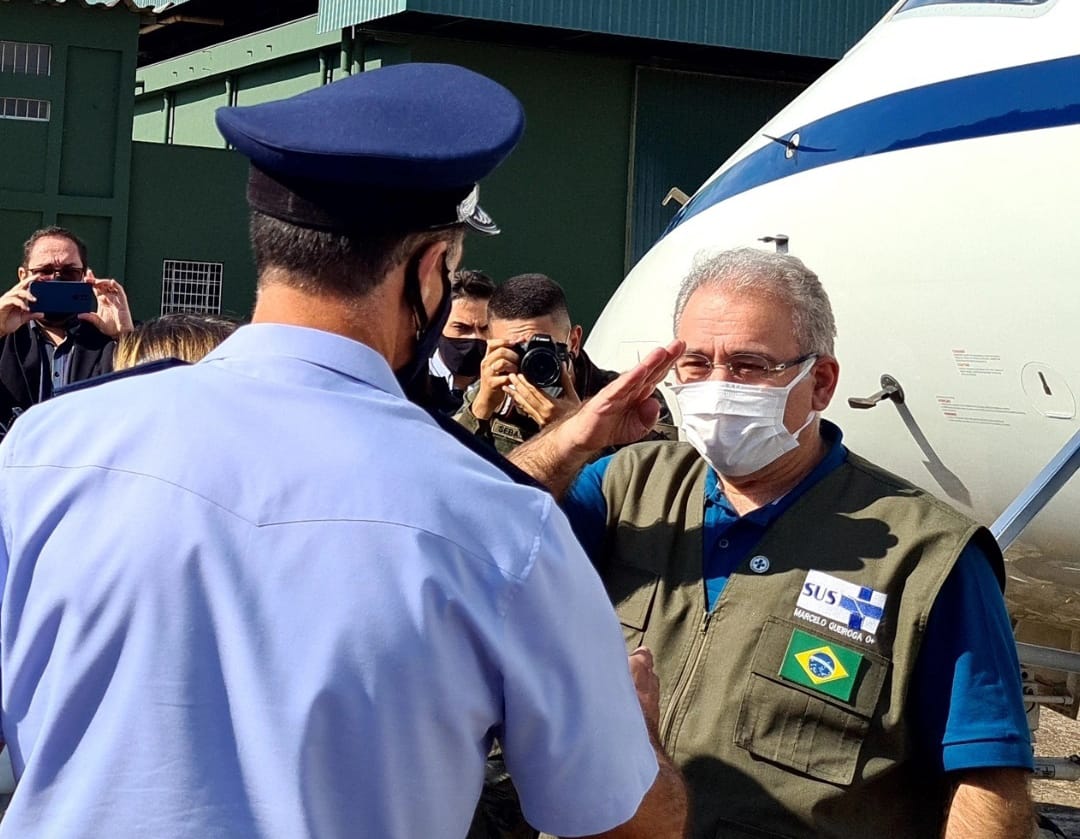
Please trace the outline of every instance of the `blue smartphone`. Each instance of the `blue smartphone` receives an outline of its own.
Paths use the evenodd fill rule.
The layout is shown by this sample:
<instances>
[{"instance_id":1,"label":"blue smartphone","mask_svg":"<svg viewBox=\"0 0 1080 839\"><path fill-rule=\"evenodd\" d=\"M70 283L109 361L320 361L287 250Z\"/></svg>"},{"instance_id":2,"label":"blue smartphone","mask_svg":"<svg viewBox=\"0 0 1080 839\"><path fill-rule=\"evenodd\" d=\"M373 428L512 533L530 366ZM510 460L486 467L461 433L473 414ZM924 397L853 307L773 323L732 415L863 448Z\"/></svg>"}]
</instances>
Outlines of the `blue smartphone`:
<instances>
[{"instance_id":1,"label":"blue smartphone","mask_svg":"<svg viewBox=\"0 0 1080 839\"><path fill-rule=\"evenodd\" d=\"M51 281L34 281L29 286L29 291L36 299L31 308L34 313L42 312L68 314L94 312L97 308L96 297L91 283L53 280Z\"/></svg>"}]
</instances>

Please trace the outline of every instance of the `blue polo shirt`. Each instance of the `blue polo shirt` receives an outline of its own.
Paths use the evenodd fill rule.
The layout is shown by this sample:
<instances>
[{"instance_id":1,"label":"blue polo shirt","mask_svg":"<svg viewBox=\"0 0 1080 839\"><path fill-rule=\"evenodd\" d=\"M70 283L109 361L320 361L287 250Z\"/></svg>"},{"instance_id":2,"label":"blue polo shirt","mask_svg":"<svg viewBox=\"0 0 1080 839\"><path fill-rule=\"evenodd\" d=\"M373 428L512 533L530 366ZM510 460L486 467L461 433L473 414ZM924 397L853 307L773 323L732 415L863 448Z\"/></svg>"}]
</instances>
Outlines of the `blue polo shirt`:
<instances>
[{"instance_id":1,"label":"blue polo shirt","mask_svg":"<svg viewBox=\"0 0 1080 839\"><path fill-rule=\"evenodd\" d=\"M1032 750L1022 698L1018 661L1009 618L990 561L974 543L963 550L934 604L914 676L909 713L914 714L913 727L928 758L945 771L990 767L1032 767ZM839 427L822 420L821 430L828 447L825 458L793 489L775 501L741 517L730 504L713 469L707 472L704 503L703 595L711 611L729 579L772 524L807 491L844 462L848 454ZM611 460L610 455L584 468L562 504L583 547L595 562L601 557L606 529L606 504L602 491L602 480Z\"/></svg>"}]
</instances>

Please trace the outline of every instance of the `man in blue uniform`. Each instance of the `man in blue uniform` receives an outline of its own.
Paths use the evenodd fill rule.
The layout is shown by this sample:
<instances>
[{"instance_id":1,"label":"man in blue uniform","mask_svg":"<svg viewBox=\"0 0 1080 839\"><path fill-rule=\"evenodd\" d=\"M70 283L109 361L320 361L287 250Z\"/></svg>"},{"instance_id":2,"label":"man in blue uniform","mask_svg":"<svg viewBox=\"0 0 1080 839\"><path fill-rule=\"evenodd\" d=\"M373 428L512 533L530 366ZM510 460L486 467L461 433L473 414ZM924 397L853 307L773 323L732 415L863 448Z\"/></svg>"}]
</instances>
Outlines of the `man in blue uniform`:
<instances>
[{"instance_id":1,"label":"man in blue uniform","mask_svg":"<svg viewBox=\"0 0 1080 839\"><path fill-rule=\"evenodd\" d=\"M252 163L248 192L259 284L253 319L199 363L86 388L31 410L0 447L1 724L19 782L0 837L461 837L470 823L492 737L499 736L530 822L560 835L678 836L686 819L682 781L654 743L658 687L647 651L627 658L600 584L549 495L516 483L455 440L404 396L403 385L423 374L449 305L449 276L458 263L464 229L497 230L477 204L477 183L509 153L524 128L520 104L500 85L460 67L415 64L376 70L281 102L218 111L219 129Z\"/></svg>"},{"instance_id":2,"label":"man in blue uniform","mask_svg":"<svg viewBox=\"0 0 1080 839\"><path fill-rule=\"evenodd\" d=\"M816 275L794 257L743 248L700 260L682 285L675 307L675 335L685 346L675 363L676 391L686 443L654 443L628 447L585 468L565 497L564 508L610 591L629 646L650 645L662 685L660 739L685 774L691 790L693 837L848 837L863 836L1027 839L1034 829L1026 786L1031 756L1015 649L1001 591L1004 575L1001 554L987 531L932 497L846 450L838 427L820 418L835 392L839 366L833 351L835 326L829 301ZM643 391L618 380L531 450L519 449L514 457L558 492L596 449L655 415Z\"/></svg>"}]
</instances>

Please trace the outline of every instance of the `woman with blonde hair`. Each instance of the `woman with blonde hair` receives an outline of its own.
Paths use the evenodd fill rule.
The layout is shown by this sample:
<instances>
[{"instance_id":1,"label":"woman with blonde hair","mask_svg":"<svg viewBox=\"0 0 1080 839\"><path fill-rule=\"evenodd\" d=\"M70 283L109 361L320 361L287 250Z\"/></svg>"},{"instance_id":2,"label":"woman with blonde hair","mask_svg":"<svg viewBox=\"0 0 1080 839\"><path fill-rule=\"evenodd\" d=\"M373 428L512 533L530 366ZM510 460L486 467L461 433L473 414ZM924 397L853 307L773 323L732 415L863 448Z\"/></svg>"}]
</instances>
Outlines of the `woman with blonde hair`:
<instances>
[{"instance_id":1,"label":"woman with blonde hair","mask_svg":"<svg viewBox=\"0 0 1080 839\"><path fill-rule=\"evenodd\" d=\"M122 336L115 352L113 370L123 370L145 362L169 358L175 358L190 362L198 361L231 334L240 324L218 316L187 313L173 313L139 324L133 331Z\"/></svg>"}]
</instances>

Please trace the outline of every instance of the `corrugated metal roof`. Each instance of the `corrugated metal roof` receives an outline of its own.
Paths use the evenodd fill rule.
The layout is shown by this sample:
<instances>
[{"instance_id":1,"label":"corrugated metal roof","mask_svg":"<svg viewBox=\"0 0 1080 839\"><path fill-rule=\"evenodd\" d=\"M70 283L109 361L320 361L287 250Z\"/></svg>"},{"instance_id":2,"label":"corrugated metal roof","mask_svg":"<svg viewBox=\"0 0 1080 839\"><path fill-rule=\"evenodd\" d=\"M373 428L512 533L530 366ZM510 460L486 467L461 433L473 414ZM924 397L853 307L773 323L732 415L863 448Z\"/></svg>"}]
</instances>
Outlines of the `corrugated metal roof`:
<instances>
[{"instance_id":1,"label":"corrugated metal roof","mask_svg":"<svg viewBox=\"0 0 1080 839\"><path fill-rule=\"evenodd\" d=\"M121 4L132 11L143 11L162 12L185 3L188 0L70 0L71 2L84 7L97 6L114 7ZM38 0L47 5L63 5L66 0Z\"/></svg>"},{"instance_id":2,"label":"corrugated metal roof","mask_svg":"<svg viewBox=\"0 0 1080 839\"><path fill-rule=\"evenodd\" d=\"M659 0L449 0L319 0L319 33L370 22L403 12L415 12L713 46L820 57L838 58L893 5L892 0Z\"/></svg>"}]
</instances>

